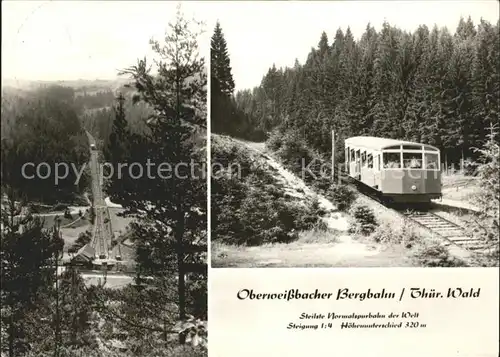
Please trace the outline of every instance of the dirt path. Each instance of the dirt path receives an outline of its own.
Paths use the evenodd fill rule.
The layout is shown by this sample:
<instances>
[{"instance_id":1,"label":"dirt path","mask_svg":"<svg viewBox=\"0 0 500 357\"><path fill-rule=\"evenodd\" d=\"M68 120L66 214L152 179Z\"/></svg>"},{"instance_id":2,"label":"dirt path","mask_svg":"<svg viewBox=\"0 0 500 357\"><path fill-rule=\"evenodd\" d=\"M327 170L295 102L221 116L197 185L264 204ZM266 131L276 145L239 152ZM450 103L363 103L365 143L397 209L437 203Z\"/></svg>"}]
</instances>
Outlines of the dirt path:
<instances>
[{"instance_id":1,"label":"dirt path","mask_svg":"<svg viewBox=\"0 0 500 357\"><path fill-rule=\"evenodd\" d=\"M241 247L229 246L212 243L212 267L307 267L311 266L322 267L368 267L391 266L412 266L412 260L406 257L402 248L396 248L384 249L377 245L368 244L356 240L348 234L348 221L346 216L337 210L333 203L321 195L317 194L307 187L304 181L286 169L278 162L266 153L264 144L239 141L251 149L257 151L269 166L273 168L276 179L281 182L287 194L306 200L317 198L321 207L328 213L323 218L328 228L328 232L318 232L306 237L300 237L298 241L287 244L281 244L265 245L257 247Z\"/></svg>"}]
</instances>

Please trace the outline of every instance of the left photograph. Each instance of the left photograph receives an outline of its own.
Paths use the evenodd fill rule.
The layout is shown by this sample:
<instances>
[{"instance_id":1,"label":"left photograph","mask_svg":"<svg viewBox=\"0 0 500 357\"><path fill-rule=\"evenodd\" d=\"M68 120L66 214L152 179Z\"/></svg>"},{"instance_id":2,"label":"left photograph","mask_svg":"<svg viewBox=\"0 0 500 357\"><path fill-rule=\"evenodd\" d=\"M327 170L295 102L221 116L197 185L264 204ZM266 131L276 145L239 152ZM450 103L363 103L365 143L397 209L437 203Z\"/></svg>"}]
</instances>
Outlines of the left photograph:
<instances>
[{"instance_id":1,"label":"left photograph","mask_svg":"<svg viewBox=\"0 0 500 357\"><path fill-rule=\"evenodd\" d=\"M201 20L197 2L67 2L5 1L2 6L1 213L1 356L53 357L207 356L207 60L210 39Z\"/></svg>"}]
</instances>

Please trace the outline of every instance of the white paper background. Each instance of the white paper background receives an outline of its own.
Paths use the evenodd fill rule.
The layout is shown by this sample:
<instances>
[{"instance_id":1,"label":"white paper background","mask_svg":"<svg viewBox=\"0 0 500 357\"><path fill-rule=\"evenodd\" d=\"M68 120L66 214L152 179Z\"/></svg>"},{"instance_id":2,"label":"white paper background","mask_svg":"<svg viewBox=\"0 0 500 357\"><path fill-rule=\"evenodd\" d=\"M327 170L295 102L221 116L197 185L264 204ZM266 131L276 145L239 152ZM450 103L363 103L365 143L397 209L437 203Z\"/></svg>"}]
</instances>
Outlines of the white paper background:
<instances>
[{"instance_id":1,"label":"white paper background","mask_svg":"<svg viewBox=\"0 0 500 357\"><path fill-rule=\"evenodd\" d=\"M363 357L367 356L472 357L498 357L499 331L499 270L495 268L388 268L308 269L211 269L209 292L209 357L274 356L278 357L331 356ZM388 319L334 320L324 320L333 324L335 328L320 330L291 330L286 328L290 322L308 324L322 322L318 320L299 320L300 313L324 313L333 312L340 314L379 312L387 315L391 312L400 313L404 311L421 313L419 318L407 320L426 324L427 328L375 329L340 329L340 322L370 323L374 322L383 323ZM255 293L279 293L290 288L314 292L315 289L336 294L337 290L346 287L353 292L362 292L370 288L374 291L382 288L396 292L396 299L392 300L290 300L237 300L236 295L240 289L254 289ZM409 299L408 290L413 287L432 289L446 293L449 287L482 288L478 299ZM399 303L399 293L404 286L407 290L405 298Z\"/></svg>"}]
</instances>

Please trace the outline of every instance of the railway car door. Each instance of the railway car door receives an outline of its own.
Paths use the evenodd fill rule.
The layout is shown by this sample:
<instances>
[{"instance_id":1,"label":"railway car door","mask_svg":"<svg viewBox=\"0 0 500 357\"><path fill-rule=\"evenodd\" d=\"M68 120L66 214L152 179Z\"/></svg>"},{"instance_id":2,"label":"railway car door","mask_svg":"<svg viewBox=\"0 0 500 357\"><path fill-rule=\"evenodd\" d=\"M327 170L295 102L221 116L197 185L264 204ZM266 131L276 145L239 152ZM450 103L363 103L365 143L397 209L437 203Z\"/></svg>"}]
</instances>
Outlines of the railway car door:
<instances>
[{"instance_id":1,"label":"railway car door","mask_svg":"<svg viewBox=\"0 0 500 357\"><path fill-rule=\"evenodd\" d=\"M349 151L350 151L349 156L349 174L351 177L355 177L355 164L356 166L355 159L355 150L350 148Z\"/></svg>"},{"instance_id":2,"label":"railway car door","mask_svg":"<svg viewBox=\"0 0 500 357\"><path fill-rule=\"evenodd\" d=\"M371 187L375 186L374 158L372 152L367 152L366 157L366 168L365 172L366 178L366 183L370 185Z\"/></svg>"},{"instance_id":3,"label":"railway car door","mask_svg":"<svg viewBox=\"0 0 500 357\"><path fill-rule=\"evenodd\" d=\"M361 153L359 149L355 151L355 171L354 176L358 179L360 179L361 173Z\"/></svg>"},{"instance_id":4,"label":"railway car door","mask_svg":"<svg viewBox=\"0 0 500 357\"><path fill-rule=\"evenodd\" d=\"M381 164L381 154L376 152L374 153L373 162L374 184L374 188L378 189L380 188L381 172L381 168L380 170Z\"/></svg>"},{"instance_id":5,"label":"railway car door","mask_svg":"<svg viewBox=\"0 0 500 357\"><path fill-rule=\"evenodd\" d=\"M345 150L345 169L347 172L347 174L350 174L350 151L349 147L346 147Z\"/></svg>"}]
</instances>

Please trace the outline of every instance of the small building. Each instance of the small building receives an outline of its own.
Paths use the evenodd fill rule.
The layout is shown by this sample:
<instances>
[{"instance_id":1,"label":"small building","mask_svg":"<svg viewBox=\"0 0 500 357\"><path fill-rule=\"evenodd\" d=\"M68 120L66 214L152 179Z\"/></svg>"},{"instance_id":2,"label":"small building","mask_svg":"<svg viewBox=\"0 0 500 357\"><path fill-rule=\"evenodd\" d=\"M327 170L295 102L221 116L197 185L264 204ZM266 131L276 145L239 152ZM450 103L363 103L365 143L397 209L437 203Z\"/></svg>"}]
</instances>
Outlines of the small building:
<instances>
[{"instance_id":1,"label":"small building","mask_svg":"<svg viewBox=\"0 0 500 357\"><path fill-rule=\"evenodd\" d=\"M95 256L95 249L88 244L87 244L80 248L71 261L73 263L86 265L91 263L94 260Z\"/></svg>"}]
</instances>

